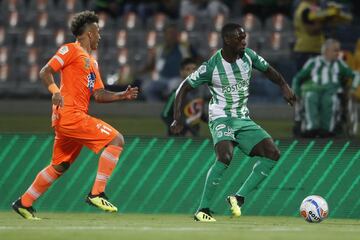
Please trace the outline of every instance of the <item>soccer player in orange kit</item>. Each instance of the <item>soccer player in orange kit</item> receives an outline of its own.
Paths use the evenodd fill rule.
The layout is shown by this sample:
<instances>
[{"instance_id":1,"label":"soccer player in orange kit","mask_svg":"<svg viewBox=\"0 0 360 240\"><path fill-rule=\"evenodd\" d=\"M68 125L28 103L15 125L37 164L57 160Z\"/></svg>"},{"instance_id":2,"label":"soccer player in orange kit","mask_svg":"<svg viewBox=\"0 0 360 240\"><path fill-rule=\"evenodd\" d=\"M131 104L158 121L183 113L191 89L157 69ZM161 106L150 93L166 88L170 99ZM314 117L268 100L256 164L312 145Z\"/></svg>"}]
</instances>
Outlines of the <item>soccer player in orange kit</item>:
<instances>
[{"instance_id":1,"label":"soccer player in orange kit","mask_svg":"<svg viewBox=\"0 0 360 240\"><path fill-rule=\"evenodd\" d=\"M86 198L86 202L105 211L116 212L117 208L108 199L104 193L107 181L114 169L123 149L124 141L122 134L108 124L98 119L88 115L88 105L92 94L97 102L104 103L122 100L132 100L137 98L139 88L128 86L124 92L112 92L105 90L98 68L97 62L91 55L91 51L97 49L100 38L98 22L98 17L94 12L84 11L75 15L71 23L71 31L76 38L76 42L64 44L40 71L40 76L43 82L52 94L53 111L52 116L52 126L55 131L55 139L51 164L38 173L33 183L21 197L12 204L12 208L25 219L39 220L34 214L33 204L50 186L56 180L69 168L79 154L84 145L96 153L104 148L100 156L96 178L92 189ZM59 90L52 77L57 71L61 71L61 85Z\"/></svg>"}]
</instances>

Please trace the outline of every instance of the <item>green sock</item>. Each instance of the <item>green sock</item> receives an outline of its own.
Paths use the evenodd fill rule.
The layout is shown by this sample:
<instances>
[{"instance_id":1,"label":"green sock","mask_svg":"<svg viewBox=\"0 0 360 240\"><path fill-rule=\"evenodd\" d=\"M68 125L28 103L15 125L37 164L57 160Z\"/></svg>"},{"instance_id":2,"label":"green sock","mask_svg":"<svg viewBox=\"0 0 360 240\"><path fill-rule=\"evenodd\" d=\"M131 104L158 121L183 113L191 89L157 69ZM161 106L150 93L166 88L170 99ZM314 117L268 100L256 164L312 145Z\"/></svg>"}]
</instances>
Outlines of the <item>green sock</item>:
<instances>
[{"instance_id":1,"label":"green sock","mask_svg":"<svg viewBox=\"0 0 360 240\"><path fill-rule=\"evenodd\" d=\"M266 158L260 158L254 165L253 170L240 188L235 194L241 196L245 197L259 185L269 174L271 170L277 162Z\"/></svg>"},{"instance_id":2,"label":"green sock","mask_svg":"<svg viewBox=\"0 0 360 240\"><path fill-rule=\"evenodd\" d=\"M227 168L228 166L221 162L216 160L213 166L209 169L205 183L205 184L200 204L199 209L205 208L209 208L211 200L222 178L223 174Z\"/></svg>"}]
</instances>

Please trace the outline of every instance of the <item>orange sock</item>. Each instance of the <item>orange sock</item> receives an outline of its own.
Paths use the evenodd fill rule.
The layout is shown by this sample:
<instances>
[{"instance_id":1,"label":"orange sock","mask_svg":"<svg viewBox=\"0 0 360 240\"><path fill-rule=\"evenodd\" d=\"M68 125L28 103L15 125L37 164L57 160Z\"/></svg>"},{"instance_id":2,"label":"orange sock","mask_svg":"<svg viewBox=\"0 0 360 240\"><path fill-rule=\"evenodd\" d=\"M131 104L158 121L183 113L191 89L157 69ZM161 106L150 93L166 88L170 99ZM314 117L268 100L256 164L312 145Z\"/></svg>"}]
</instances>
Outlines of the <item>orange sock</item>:
<instances>
[{"instance_id":1,"label":"orange sock","mask_svg":"<svg viewBox=\"0 0 360 240\"><path fill-rule=\"evenodd\" d=\"M106 184L116 165L123 148L118 146L111 145L107 147L106 147L100 156L96 178L91 193L93 195L97 195L105 191Z\"/></svg>"},{"instance_id":2,"label":"orange sock","mask_svg":"<svg viewBox=\"0 0 360 240\"><path fill-rule=\"evenodd\" d=\"M27 190L21 197L21 202L23 206L28 207L32 206L33 202L45 192L54 181L62 175L63 174L55 170L53 166L49 165L41 171L39 172L31 186L27 189Z\"/></svg>"}]
</instances>

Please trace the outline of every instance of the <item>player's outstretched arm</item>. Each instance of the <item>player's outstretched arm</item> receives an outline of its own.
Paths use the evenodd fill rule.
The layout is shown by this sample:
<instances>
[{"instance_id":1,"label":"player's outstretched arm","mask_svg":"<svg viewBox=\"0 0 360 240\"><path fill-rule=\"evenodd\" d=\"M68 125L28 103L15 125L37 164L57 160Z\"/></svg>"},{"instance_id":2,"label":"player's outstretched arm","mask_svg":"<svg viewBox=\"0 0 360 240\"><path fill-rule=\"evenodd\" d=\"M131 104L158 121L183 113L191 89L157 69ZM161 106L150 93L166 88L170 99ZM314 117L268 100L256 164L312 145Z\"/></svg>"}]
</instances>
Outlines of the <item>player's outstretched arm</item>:
<instances>
[{"instance_id":1,"label":"player's outstretched arm","mask_svg":"<svg viewBox=\"0 0 360 240\"><path fill-rule=\"evenodd\" d=\"M280 73L276 71L270 64L268 68L264 73L271 81L280 86L281 89L285 100L292 106L293 106L296 100L295 94L293 92Z\"/></svg>"},{"instance_id":2,"label":"player's outstretched arm","mask_svg":"<svg viewBox=\"0 0 360 240\"><path fill-rule=\"evenodd\" d=\"M183 124L181 122L182 113L181 108L183 104L183 100L188 92L192 89L192 88L189 83L185 79L180 85L176 91L175 99L174 104L174 120L170 127L171 131L176 134L180 132L183 128Z\"/></svg>"},{"instance_id":3,"label":"player's outstretched arm","mask_svg":"<svg viewBox=\"0 0 360 240\"><path fill-rule=\"evenodd\" d=\"M40 70L39 76L40 74L40 78L45 86L46 87L48 88L49 92L53 93L52 94L52 104L59 107L62 107L64 103L64 100L60 93L60 89L58 87L55 83L53 76L54 73L55 75L55 71L47 64Z\"/></svg>"},{"instance_id":4,"label":"player's outstretched arm","mask_svg":"<svg viewBox=\"0 0 360 240\"><path fill-rule=\"evenodd\" d=\"M139 92L138 87L131 87L129 84L127 88L125 91L119 92L114 92L103 89L103 88L95 90L94 93L94 97L96 102L103 103L108 103L123 100L133 100L137 98Z\"/></svg>"}]
</instances>

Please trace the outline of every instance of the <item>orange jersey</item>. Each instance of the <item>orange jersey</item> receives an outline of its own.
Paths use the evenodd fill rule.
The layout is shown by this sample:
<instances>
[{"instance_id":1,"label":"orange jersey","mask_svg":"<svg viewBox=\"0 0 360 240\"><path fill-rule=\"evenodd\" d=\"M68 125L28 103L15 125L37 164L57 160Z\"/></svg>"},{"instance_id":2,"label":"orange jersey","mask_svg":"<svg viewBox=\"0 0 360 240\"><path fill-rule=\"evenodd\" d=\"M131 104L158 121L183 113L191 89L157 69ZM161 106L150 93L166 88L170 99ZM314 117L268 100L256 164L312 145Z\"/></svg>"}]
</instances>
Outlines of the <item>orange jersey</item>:
<instances>
[{"instance_id":1,"label":"orange jersey","mask_svg":"<svg viewBox=\"0 0 360 240\"><path fill-rule=\"evenodd\" d=\"M58 110L61 115L67 115L68 119L72 117L70 115L76 111L80 111L84 113L88 113L88 107L91 96L95 90L100 89L104 87L98 68L96 60L83 49L78 42L66 44L59 48L56 54L49 60L48 65L56 72L60 70L61 76L60 92L64 99L64 106ZM53 112L53 120L57 117L58 113L55 109ZM56 123L53 121L53 127ZM73 121L65 121L69 123Z\"/></svg>"}]
</instances>

